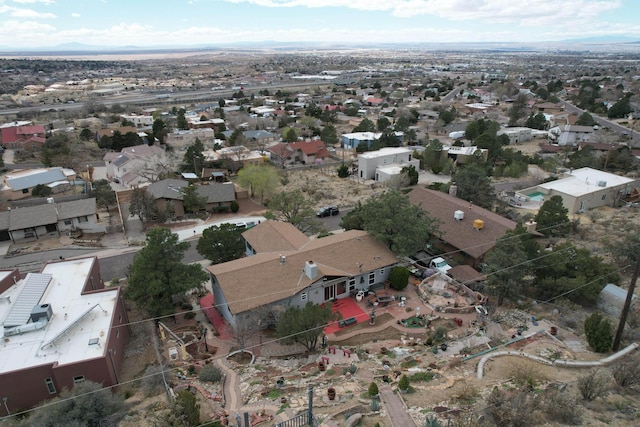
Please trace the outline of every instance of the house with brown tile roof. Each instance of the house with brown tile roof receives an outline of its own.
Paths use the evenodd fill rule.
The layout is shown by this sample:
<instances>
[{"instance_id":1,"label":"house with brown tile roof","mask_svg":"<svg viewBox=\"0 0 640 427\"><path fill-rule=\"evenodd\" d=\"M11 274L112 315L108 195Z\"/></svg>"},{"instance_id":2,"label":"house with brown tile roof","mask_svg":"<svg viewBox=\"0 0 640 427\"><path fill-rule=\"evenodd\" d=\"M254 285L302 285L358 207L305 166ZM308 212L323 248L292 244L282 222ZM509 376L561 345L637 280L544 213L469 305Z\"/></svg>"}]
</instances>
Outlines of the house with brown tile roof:
<instances>
[{"instance_id":1,"label":"house with brown tile roof","mask_svg":"<svg viewBox=\"0 0 640 427\"><path fill-rule=\"evenodd\" d=\"M252 242L251 247L262 247L270 250L232 261L207 267L212 279L212 289L215 305L226 321L233 325L237 315L249 316L257 320L267 311L292 306L302 307L308 302L319 304L347 297L359 290L365 290L382 284L387 280L391 269L398 261L397 257L383 244L361 230L352 230L318 239L307 238L300 247L300 236L290 228L272 224L267 220L242 234ZM277 250L277 244L269 248L265 237L256 237L263 229L266 234L281 232L280 243L294 248L289 250Z\"/></svg>"},{"instance_id":2,"label":"house with brown tile roof","mask_svg":"<svg viewBox=\"0 0 640 427\"><path fill-rule=\"evenodd\" d=\"M458 198L442 192L421 188L415 188L409 194L410 203L420 205L431 217L439 221L440 236L442 248L447 252L458 252L464 255L466 263L474 267L483 262L485 256L495 245L496 240L503 236L507 231L515 229L517 223L495 213Z\"/></svg>"},{"instance_id":3,"label":"house with brown tile roof","mask_svg":"<svg viewBox=\"0 0 640 427\"><path fill-rule=\"evenodd\" d=\"M283 252L299 250L308 242L308 237L292 224L287 222L275 221L267 221L258 225L260 227L254 227L244 232L243 236L246 242L247 256L254 255L258 253L277 252L279 253Z\"/></svg>"}]
</instances>

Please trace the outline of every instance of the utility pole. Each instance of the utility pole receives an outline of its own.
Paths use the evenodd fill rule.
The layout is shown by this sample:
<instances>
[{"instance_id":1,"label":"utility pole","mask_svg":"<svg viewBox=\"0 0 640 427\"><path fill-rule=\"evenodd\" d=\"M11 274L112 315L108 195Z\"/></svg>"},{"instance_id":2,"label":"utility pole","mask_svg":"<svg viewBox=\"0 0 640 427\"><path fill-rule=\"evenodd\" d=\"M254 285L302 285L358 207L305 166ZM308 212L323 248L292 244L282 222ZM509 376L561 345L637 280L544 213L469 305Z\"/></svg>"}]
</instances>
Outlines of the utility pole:
<instances>
[{"instance_id":1,"label":"utility pole","mask_svg":"<svg viewBox=\"0 0 640 427\"><path fill-rule=\"evenodd\" d=\"M613 351L618 351L627 317L630 309L633 296L637 280L640 273L640 254L637 255L635 267L629 288L627 294L623 308L621 312L620 320L616 334L614 340L612 347Z\"/></svg>"}]
</instances>

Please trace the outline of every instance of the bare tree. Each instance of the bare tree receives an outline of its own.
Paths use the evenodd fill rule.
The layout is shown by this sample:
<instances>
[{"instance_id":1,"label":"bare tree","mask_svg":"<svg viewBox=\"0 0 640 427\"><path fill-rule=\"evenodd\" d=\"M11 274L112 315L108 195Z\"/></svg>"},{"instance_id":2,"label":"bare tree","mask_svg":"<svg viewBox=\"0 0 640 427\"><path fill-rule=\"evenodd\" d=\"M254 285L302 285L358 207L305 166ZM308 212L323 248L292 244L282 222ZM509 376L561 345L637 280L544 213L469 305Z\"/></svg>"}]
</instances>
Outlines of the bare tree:
<instances>
[{"instance_id":1,"label":"bare tree","mask_svg":"<svg viewBox=\"0 0 640 427\"><path fill-rule=\"evenodd\" d=\"M259 328L255 321L251 318L247 318L243 316L238 316L235 324L233 328L233 335L234 339L240 350L245 350L247 346L257 335Z\"/></svg>"}]
</instances>

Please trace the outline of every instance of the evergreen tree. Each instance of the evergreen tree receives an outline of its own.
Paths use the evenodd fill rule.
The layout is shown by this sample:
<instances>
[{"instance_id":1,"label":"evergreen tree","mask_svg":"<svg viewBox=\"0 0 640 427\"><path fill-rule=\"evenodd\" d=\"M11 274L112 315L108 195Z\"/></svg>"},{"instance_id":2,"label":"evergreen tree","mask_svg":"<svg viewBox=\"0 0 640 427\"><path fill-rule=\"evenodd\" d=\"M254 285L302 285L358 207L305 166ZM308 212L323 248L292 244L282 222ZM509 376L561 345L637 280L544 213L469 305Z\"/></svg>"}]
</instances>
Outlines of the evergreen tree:
<instances>
[{"instance_id":1,"label":"evergreen tree","mask_svg":"<svg viewBox=\"0 0 640 427\"><path fill-rule=\"evenodd\" d=\"M135 256L129 268L129 284L126 290L126 297L136 302L137 306L151 316L160 316L173 313L173 297L180 296L190 290L200 288L203 282L208 279L208 275L202 268L200 264L184 264L182 260L185 252L189 247L189 242L179 242L178 235L165 228L153 228L147 232L145 244Z\"/></svg>"}]
</instances>

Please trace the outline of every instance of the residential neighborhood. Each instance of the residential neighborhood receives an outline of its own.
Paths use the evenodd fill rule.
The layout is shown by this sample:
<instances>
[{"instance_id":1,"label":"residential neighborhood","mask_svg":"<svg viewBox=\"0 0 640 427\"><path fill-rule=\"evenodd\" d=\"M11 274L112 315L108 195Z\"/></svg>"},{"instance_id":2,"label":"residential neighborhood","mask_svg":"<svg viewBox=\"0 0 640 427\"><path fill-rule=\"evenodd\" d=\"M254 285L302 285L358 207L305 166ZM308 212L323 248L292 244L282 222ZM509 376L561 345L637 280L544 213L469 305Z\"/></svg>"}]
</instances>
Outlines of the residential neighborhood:
<instances>
[{"instance_id":1,"label":"residential neighborhood","mask_svg":"<svg viewBox=\"0 0 640 427\"><path fill-rule=\"evenodd\" d=\"M0 136L2 168L0 199L0 419L11 425L39 425L43 411L51 411L52 425L65 425L63 404L93 394L110 400L90 402L112 425L363 426L514 425L637 425L640 347L634 291L639 251L640 201L640 60L632 53L616 64L606 53L385 50L229 50L225 55L177 53L175 57L102 60L75 59L62 71L57 59L1 57Z\"/></svg>"}]
</instances>

